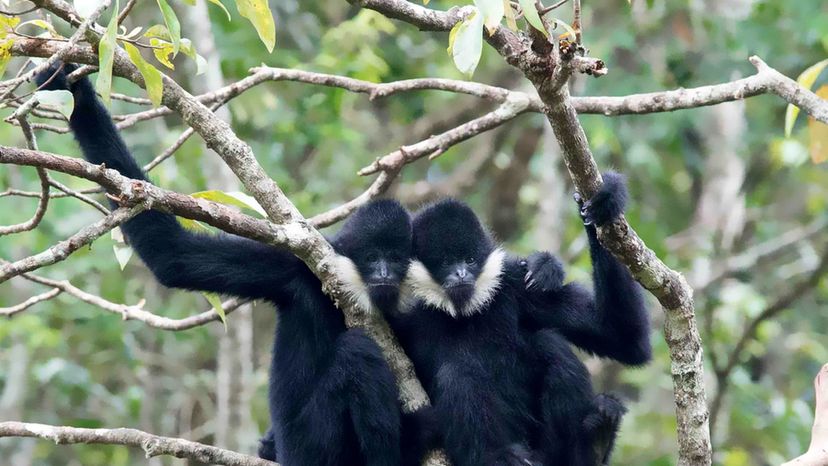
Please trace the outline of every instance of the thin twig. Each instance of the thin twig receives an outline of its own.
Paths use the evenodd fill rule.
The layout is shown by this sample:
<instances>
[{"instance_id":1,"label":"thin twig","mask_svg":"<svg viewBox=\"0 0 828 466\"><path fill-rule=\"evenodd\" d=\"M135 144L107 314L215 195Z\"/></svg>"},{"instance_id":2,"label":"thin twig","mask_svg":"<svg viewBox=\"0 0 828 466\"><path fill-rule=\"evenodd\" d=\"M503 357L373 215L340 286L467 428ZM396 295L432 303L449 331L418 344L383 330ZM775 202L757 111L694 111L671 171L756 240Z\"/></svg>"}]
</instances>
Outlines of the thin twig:
<instances>
[{"instance_id":1,"label":"thin twig","mask_svg":"<svg viewBox=\"0 0 828 466\"><path fill-rule=\"evenodd\" d=\"M20 77L0 83L0 87L5 89L0 96L0 100L4 99L20 85L25 82L29 81L39 73L48 69L54 64L65 59L87 32L106 8L110 7L110 0L102 0L100 5L83 21L67 42L45 61L39 65L35 66L32 70Z\"/></svg>"},{"instance_id":2,"label":"thin twig","mask_svg":"<svg viewBox=\"0 0 828 466\"><path fill-rule=\"evenodd\" d=\"M9 307L0 307L0 316L7 317L11 317L16 314L26 310L38 303L49 300L60 294L62 290L58 288L53 288L52 290L33 296L21 303L17 305Z\"/></svg>"},{"instance_id":3,"label":"thin twig","mask_svg":"<svg viewBox=\"0 0 828 466\"><path fill-rule=\"evenodd\" d=\"M483 132L497 127L528 111L530 104L529 99L520 94L515 93L510 95L498 108L484 115L438 135L412 145L404 147L385 156L380 158L368 166L360 170L358 174L362 176L373 174L385 170L392 170L423 157L429 156Z\"/></svg>"},{"instance_id":4,"label":"thin twig","mask_svg":"<svg viewBox=\"0 0 828 466\"><path fill-rule=\"evenodd\" d=\"M139 205L129 208L120 208L114 211L106 217L83 228L79 232L39 253L0 267L0 283L4 282L10 278L63 260L77 250L93 241L105 233L125 222L144 209L144 205Z\"/></svg>"},{"instance_id":5,"label":"thin twig","mask_svg":"<svg viewBox=\"0 0 828 466\"><path fill-rule=\"evenodd\" d=\"M15 225L7 226L0 226L0 236L32 230L38 226L44 217L47 210L50 197L50 187L48 174L43 168L37 167L36 170L40 181L41 191L35 213L29 220ZM29 149L34 150L38 149L35 135L28 121L27 117L28 113L35 109L39 104L38 100L34 97L22 105L12 114L12 118L16 119L21 127Z\"/></svg>"},{"instance_id":6,"label":"thin twig","mask_svg":"<svg viewBox=\"0 0 828 466\"><path fill-rule=\"evenodd\" d=\"M117 20L116 19L118 25L121 25L137 3L137 0L129 0L122 10L118 15Z\"/></svg>"},{"instance_id":7,"label":"thin twig","mask_svg":"<svg viewBox=\"0 0 828 466\"><path fill-rule=\"evenodd\" d=\"M23 273L21 277L32 282L51 287L74 297L83 302L93 305L111 313L119 315L123 320L135 320L140 321L153 328L174 331L183 331L215 321L220 321L221 317L211 308L198 314L179 319L173 319L143 310L143 301L137 305L130 305L115 303L76 287L66 280L55 280L29 273ZM251 300L238 298L230 298L221 304L226 316L230 314L242 306L251 302ZM0 263L7 264L9 263L0 259ZM31 303L28 307L37 303Z\"/></svg>"},{"instance_id":8,"label":"thin twig","mask_svg":"<svg viewBox=\"0 0 828 466\"><path fill-rule=\"evenodd\" d=\"M561 0L556 3L548 7L545 7L539 10L539 16L543 16L558 8L568 2L570 0Z\"/></svg>"},{"instance_id":9,"label":"thin twig","mask_svg":"<svg viewBox=\"0 0 828 466\"><path fill-rule=\"evenodd\" d=\"M573 0L573 24L572 26L575 32L575 40L578 45L582 45L582 17L581 0Z\"/></svg>"},{"instance_id":10,"label":"thin twig","mask_svg":"<svg viewBox=\"0 0 828 466\"><path fill-rule=\"evenodd\" d=\"M85 192L73 190L67 186L50 177L49 178L49 184L64 193L66 195L60 197L73 197L78 199L85 203L86 203L93 207L105 215L109 215L110 210L92 198L83 193ZM101 192L101 188L96 188L91 190L86 190L89 192ZM52 197L58 197L57 195Z\"/></svg>"},{"instance_id":11,"label":"thin twig","mask_svg":"<svg viewBox=\"0 0 828 466\"><path fill-rule=\"evenodd\" d=\"M713 368L719 385L711 405L711 416L714 421L718 417L729 383L730 376L738 363L742 359L743 353L749 342L754 339L761 324L775 317L783 311L789 309L792 304L817 288L819 283L828 271L828 243L818 265L806 279L797 284L788 292L781 296L751 320L743 330L737 342L729 353L723 366Z\"/></svg>"},{"instance_id":12,"label":"thin twig","mask_svg":"<svg viewBox=\"0 0 828 466\"><path fill-rule=\"evenodd\" d=\"M148 172L173 155L196 131L190 126L181 134L173 144L152 160L143 167L144 172ZM211 105L210 110L215 111L227 102L226 100L222 100Z\"/></svg>"}]
</instances>

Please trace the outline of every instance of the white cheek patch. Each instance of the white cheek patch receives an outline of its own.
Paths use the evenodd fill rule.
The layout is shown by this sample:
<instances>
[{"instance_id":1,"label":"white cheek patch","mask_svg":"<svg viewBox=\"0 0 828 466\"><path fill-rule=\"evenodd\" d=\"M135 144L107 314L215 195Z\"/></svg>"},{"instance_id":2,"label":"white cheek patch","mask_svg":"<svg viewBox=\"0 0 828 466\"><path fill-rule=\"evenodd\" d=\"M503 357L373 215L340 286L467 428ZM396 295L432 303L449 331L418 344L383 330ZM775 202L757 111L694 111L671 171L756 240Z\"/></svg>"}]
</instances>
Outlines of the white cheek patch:
<instances>
[{"instance_id":1,"label":"white cheek patch","mask_svg":"<svg viewBox=\"0 0 828 466\"><path fill-rule=\"evenodd\" d=\"M475 290L469 302L463 309L463 314L469 316L479 312L491 302L500 288L506 253L501 249L497 247L488 257L480 274L477 279L475 286Z\"/></svg>"},{"instance_id":2,"label":"white cheek patch","mask_svg":"<svg viewBox=\"0 0 828 466\"><path fill-rule=\"evenodd\" d=\"M456 317L457 313L453 305L441 285L434 281L424 264L418 260L412 260L409 267L404 283L404 287L406 294L410 293L414 298L422 300L427 304L437 308L447 313L452 317Z\"/></svg>"},{"instance_id":3,"label":"white cheek patch","mask_svg":"<svg viewBox=\"0 0 828 466\"><path fill-rule=\"evenodd\" d=\"M480 312L492 301L500 288L505 258L505 252L498 247L487 258L483 268L475 283L475 288L472 296L466 305L458 311L447 295L443 287L434 280L423 263L417 260L412 261L404 282L406 292L432 306L443 311L455 318L459 315L468 317Z\"/></svg>"},{"instance_id":4,"label":"white cheek patch","mask_svg":"<svg viewBox=\"0 0 828 466\"><path fill-rule=\"evenodd\" d=\"M343 285L343 290L348 301L365 312L372 312L373 308L367 288L356 266L352 260L342 255L339 255L332 261L334 272L338 278L339 277Z\"/></svg>"}]
</instances>

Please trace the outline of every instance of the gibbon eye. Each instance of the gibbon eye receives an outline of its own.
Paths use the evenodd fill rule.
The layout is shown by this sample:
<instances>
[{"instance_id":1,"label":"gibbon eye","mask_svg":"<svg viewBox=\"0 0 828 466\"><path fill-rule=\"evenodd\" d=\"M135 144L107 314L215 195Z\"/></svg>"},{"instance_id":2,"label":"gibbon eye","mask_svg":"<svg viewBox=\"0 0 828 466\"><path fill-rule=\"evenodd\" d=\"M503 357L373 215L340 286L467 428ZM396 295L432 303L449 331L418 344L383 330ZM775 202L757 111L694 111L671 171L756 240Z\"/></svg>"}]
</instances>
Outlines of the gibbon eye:
<instances>
[{"instance_id":1,"label":"gibbon eye","mask_svg":"<svg viewBox=\"0 0 828 466\"><path fill-rule=\"evenodd\" d=\"M376 252L372 251L373 252L368 252L366 255L366 259L370 262L374 262L378 259L378 255Z\"/></svg>"},{"instance_id":2,"label":"gibbon eye","mask_svg":"<svg viewBox=\"0 0 828 466\"><path fill-rule=\"evenodd\" d=\"M466 263L470 265L474 264L476 263L476 259L473 257L469 257L466 259Z\"/></svg>"}]
</instances>

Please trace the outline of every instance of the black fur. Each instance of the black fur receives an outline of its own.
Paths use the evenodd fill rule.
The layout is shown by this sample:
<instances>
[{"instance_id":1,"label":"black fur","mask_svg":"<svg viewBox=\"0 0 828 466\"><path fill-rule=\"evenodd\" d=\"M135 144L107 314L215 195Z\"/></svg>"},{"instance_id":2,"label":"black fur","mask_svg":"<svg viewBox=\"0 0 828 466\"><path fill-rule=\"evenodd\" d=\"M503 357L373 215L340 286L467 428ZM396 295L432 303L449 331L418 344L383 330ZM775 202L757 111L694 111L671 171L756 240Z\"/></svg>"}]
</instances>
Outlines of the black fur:
<instances>
[{"instance_id":1,"label":"black fur","mask_svg":"<svg viewBox=\"0 0 828 466\"><path fill-rule=\"evenodd\" d=\"M621 216L625 210L628 196L626 188L626 184L625 177L621 174L614 172L607 172L603 174L603 184L600 190L590 199L582 202L580 194L576 193L575 198L579 205L581 214L586 225L595 225L602 226Z\"/></svg>"},{"instance_id":2,"label":"black fur","mask_svg":"<svg viewBox=\"0 0 828 466\"><path fill-rule=\"evenodd\" d=\"M415 369L431 398L442 432L445 449L454 466L481 465L536 465L530 445L536 424L533 394L530 387L534 385L533 356L529 342L521 337L517 311L519 294L523 292L525 270L515 261L501 278L502 283L492 302L481 312L455 317L420 300L402 312L389 314L389 320L407 353L413 360ZM458 307L468 295L468 278L472 284L496 246L473 214L464 204L454 201L442 201L419 212L414 219L414 242L417 255L435 281L446 286L450 302Z\"/></svg>"},{"instance_id":3,"label":"black fur","mask_svg":"<svg viewBox=\"0 0 828 466\"><path fill-rule=\"evenodd\" d=\"M569 347L570 342L600 356L612 357L628 364L643 364L650 359L649 322L640 289L627 270L598 243L594 226L587 226L595 277L596 297L580 284L563 284L564 272L559 260L548 253L537 253L522 261L512 257L505 260L498 289L492 300L473 312L447 313L437 304L422 298L403 313L393 313L388 317L433 400L443 429L446 450L455 465L488 464L532 464L590 466L607 463L625 407L611 395L594 395L588 372ZM414 255L426 268L429 276L444 291L456 311L474 295L475 284L497 247L472 211L463 203L446 199L422 210L414 217ZM586 223L602 225L621 215L627 198L623 178L609 173L601 192L582 207Z\"/></svg>"},{"instance_id":4,"label":"black fur","mask_svg":"<svg viewBox=\"0 0 828 466\"><path fill-rule=\"evenodd\" d=\"M395 380L376 343L361 330L346 329L342 315L321 289L321 284L304 263L288 251L236 236L197 234L183 229L173 216L153 210L140 214L122 226L128 240L160 282L166 286L228 294L271 301L280 311L270 372L270 401L273 426L262 440L260 455L274 461L277 454L282 465L358 465L395 466L401 464L401 421ZM331 240L337 251L352 259L369 289L373 303L381 308L395 304L399 283L405 273L411 252L410 216L396 201L376 201L357 211ZM132 157L89 81L85 78L70 86L76 102L69 124L87 159L94 163L104 163L127 177L146 180L145 174ZM67 88L65 75L74 68L68 64L46 88ZM58 68L54 68L37 76L38 83L44 83Z\"/></svg>"},{"instance_id":5,"label":"black fur","mask_svg":"<svg viewBox=\"0 0 828 466\"><path fill-rule=\"evenodd\" d=\"M526 280L529 305L523 307L522 326L530 332L536 332L536 346L547 372L544 376L541 412L544 434L541 443L548 461L563 460L562 464L608 464L621 419L626 410L622 403L612 395L602 394L593 397L591 383L585 368L570 350L566 340L595 355L612 358L629 365L643 365L651 359L651 347L649 339L649 318L640 288L627 270L598 241L595 226L607 224L622 215L626 205L627 193L623 176L612 172L604 174L604 185L593 198L585 202L576 194L575 198L586 227L593 265L595 296L579 283L564 284L564 272L560 261L549 253L535 253L525 261L527 268Z\"/></svg>"},{"instance_id":6,"label":"black fur","mask_svg":"<svg viewBox=\"0 0 828 466\"><path fill-rule=\"evenodd\" d=\"M603 393L597 395L593 402L593 410L583 421L585 432L594 440L592 445L595 457L601 465L608 465L623 415L628 411L618 398L612 395Z\"/></svg>"},{"instance_id":7,"label":"black fur","mask_svg":"<svg viewBox=\"0 0 828 466\"><path fill-rule=\"evenodd\" d=\"M604 185L592 199L586 202L581 202L580 196L576 196L585 224L593 267L594 294L582 285L574 282L563 285L563 271L554 265L546 267L550 272L539 268L555 262L535 260L528 260L528 274L539 282L546 275L552 276L543 283L527 287L533 305L526 307L523 324L531 329L553 328L559 331L572 343L591 354L614 359L628 365L642 365L650 361L652 354L649 336L650 328L649 318L641 288L635 281L625 266L612 256L598 241L595 225L603 225L622 215L627 197L627 192L623 176L610 172L604 175Z\"/></svg>"}]
</instances>

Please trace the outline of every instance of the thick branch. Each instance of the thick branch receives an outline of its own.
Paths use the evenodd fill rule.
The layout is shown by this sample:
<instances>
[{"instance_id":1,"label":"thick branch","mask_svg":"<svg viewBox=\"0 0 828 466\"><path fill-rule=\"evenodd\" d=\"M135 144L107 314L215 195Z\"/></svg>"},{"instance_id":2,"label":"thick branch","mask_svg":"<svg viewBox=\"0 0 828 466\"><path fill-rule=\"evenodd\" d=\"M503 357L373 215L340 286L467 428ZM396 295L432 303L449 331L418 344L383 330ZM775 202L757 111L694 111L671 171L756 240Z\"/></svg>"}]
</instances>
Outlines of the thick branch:
<instances>
[{"instance_id":1,"label":"thick branch","mask_svg":"<svg viewBox=\"0 0 828 466\"><path fill-rule=\"evenodd\" d=\"M424 31L448 31L468 14L468 10L455 7L445 12L432 9L410 2L402 0L347 0L351 4L376 11L387 17L400 20L411 24Z\"/></svg>"},{"instance_id":2,"label":"thick branch","mask_svg":"<svg viewBox=\"0 0 828 466\"><path fill-rule=\"evenodd\" d=\"M183 439L158 436L134 429L123 428L113 429L91 429L18 422L0 422L0 437L30 437L50 440L58 444L97 444L120 445L141 448L145 453L147 458L164 455L190 459L204 464L219 464L229 466L273 466L275 463L255 457Z\"/></svg>"},{"instance_id":3,"label":"thick branch","mask_svg":"<svg viewBox=\"0 0 828 466\"><path fill-rule=\"evenodd\" d=\"M677 419L679 451L679 465L695 465L710 464L711 452L707 405L705 393L701 340L695 320L692 295L692 290L681 275L667 267L641 240L622 217L611 225L599 229L599 237L603 245L624 264L628 266L634 277L659 300L665 311L664 335L670 351ZM541 93L541 98L551 107L547 115L563 151L566 164L577 190L589 198L597 191L601 184L601 179L582 127L570 102L567 86L544 93L545 83L541 81L534 83Z\"/></svg>"},{"instance_id":4,"label":"thick branch","mask_svg":"<svg viewBox=\"0 0 828 466\"><path fill-rule=\"evenodd\" d=\"M142 180L134 180L123 176L115 170L91 164L81 159L11 147L0 146L0 163L40 167L93 181L103 186L125 205L145 205L186 218L204 222L228 232L287 248L298 252L307 245L302 242L306 239L303 230L311 228L301 222L278 225L243 214L232 208L221 204L162 189Z\"/></svg>"}]
</instances>

